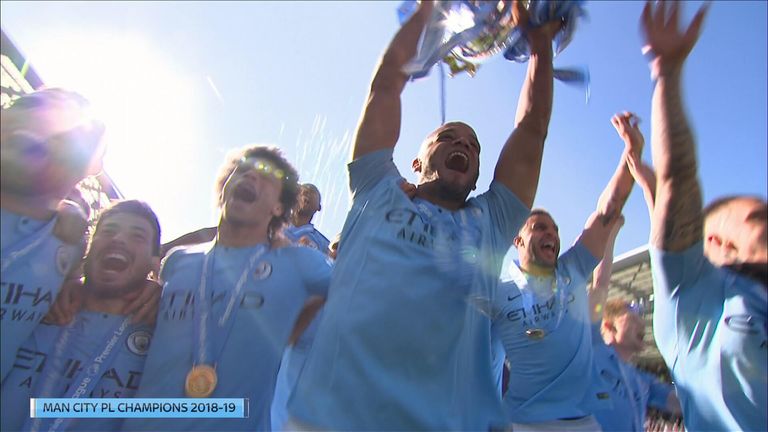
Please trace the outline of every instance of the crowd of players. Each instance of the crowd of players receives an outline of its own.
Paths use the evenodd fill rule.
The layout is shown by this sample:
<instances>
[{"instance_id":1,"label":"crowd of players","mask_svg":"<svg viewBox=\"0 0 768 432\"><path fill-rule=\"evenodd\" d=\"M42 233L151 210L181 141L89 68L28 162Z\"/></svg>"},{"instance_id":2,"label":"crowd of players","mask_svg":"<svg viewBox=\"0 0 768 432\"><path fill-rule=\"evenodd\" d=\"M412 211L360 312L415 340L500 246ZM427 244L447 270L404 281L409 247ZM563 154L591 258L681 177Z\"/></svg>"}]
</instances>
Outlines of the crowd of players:
<instances>
[{"instance_id":1,"label":"crowd of players","mask_svg":"<svg viewBox=\"0 0 768 432\"><path fill-rule=\"evenodd\" d=\"M730 195L703 207L694 144L680 92L683 64L697 40L708 7L704 5L687 28L678 27L679 2L647 3L640 18L654 82L652 106L652 168L641 161L645 142L633 113L619 113L611 120L624 145L613 174L575 243L562 254L554 215L533 207L553 100L552 41L561 23L527 26L526 9L515 7L516 17L525 28L531 52L514 125L498 159L489 190L468 200L478 178L480 146L473 128L461 121L442 124L423 141L412 164L417 184L406 183L391 158L400 132L400 95L409 79L402 68L413 56L433 3L424 1L397 33L378 64L356 133L348 179L353 201L341 234L331 242L311 224L322 203L315 186L299 183L299 175L276 147L250 146L228 153L215 185L220 213L219 223L162 245L159 221L149 205L137 200L118 201L102 212L90 231L82 207L67 199L78 181L101 170L103 124L88 115L88 101L70 91L47 88L22 97L2 113L2 305L1 430L406 430L621 431L659 429L645 417L649 407L682 415L687 430L767 430L766 284L768 264L766 201L760 197ZM624 301L607 298L615 238L624 222L621 210L636 182L643 191L651 217L650 250L655 300L653 322L656 341L674 381L674 387L631 365L631 359L644 345L642 310ZM248 398L250 415L242 419L172 419L154 418L34 419L29 417L29 397ZM512 245L519 254L506 279L500 280L503 257Z\"/></svg>"}]
</instances>

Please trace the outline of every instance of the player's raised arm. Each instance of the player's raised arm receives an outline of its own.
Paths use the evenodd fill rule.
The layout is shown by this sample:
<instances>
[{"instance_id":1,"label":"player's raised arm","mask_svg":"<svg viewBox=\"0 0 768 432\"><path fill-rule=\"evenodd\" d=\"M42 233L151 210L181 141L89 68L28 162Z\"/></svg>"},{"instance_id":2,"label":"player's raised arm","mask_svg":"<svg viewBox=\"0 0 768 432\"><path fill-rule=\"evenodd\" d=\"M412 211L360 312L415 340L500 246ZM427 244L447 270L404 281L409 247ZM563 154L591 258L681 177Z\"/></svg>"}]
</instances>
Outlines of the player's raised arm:
<instances>
[{"instance_id":1,"label":"player's raised arm","mask_svg":"<svg viewBox=\"0 0 768 432\"><path fill-rule=\"evenodd\" d=\"M544 143L547 133L552 110L553 92L553 61L552 39L560 27L561 22L552 22L537 28L527 28L526 33L531 50L526 77L519 97L514 129L504 145L495 170L494 179L504 184L528 207L532 206L537 188ZM528 23L528 14L520 2L515 2L515 14L518 22Z\"/></svg>"},{"instance_id":2,"label":"player's raised arm","mask_svg":"<svg viewBox=\"0 0 768 432\"><path fill-rule=\"evenodd\" d=\"M684 62L697 41L708 6L699 9L688 29L679 29L679 2L647 2L643 11L641 25L645 38L644 51L653 55L651 67L653 76L656 80L652 104L652 143L653 162L657 178L655 203L651 226L651 244L660 249L673 252L685 250L702 238L703 217L702 212L702 194L697 175L697 165L694 141L683 106L681 79Z\"/></svg>"},{"instance_id":3,"label":"player's raised arm","mask_svg":"<svg viewBox=\"0 0 768 432\"><path fill-rule=\"evenodd\" d=\"M434 5L432 1L422 1L414 15L403 25L394 37L380 60L371 83L370 90L357 129L352 155L352 160L378 150L394 147L399 138L401 122L401 103L400 96L409 77L402 69L416 54L419 39Z\"/></svg>"}]
</instances>

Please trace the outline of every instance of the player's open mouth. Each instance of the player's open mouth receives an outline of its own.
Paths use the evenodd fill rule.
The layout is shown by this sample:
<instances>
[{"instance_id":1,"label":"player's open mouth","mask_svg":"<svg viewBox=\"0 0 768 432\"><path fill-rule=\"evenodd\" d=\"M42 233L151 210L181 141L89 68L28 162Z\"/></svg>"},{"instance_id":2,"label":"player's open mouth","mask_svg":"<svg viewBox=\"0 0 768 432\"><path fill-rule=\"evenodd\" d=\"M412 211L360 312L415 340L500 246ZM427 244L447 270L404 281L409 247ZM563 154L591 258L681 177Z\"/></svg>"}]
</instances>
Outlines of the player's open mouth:
<instances>
[{"instance_id":1,"label":"player's open mouth","mask_svg":"<svg viewBox=\"0 0 768 432\"><path fill-rule=\"evenodd\" d=\"M125 270L129 267L130 261L129 257L124 252L118 251L113 251L106 254L100 261L102 267L105 271L114 272L121 272Z\"/></svg>"},{"instance_id":2,"label":"player's open mouth","mask_svg":"<svg viewBox=\"0 0 768 432\"><path fill-rule=\"evenodd\" d=\"M454 151L448 155L448 157L445 162L445 166L449 169L463 173L467 172L469 168L469 159L467 155L463 153L458 151Z\"/></svg>"},{"instance_id":3,"label":"player's open mouth","mask_svg":"<svg viewBox=\"0 0 768 432\"><path fill-rule=\"evenodd\" d=\"M552 253L556 253L556 246L554 241L546 241L541 245L541 249L545 251L548 251Z\"/></svg>"},{"instance_id":4,"label":"player's open mouth","mask_svg":"<svg viewBox=\"0 0 768 432\"><path fill-rule=\"evenodd\" d=\"M252 203L256 200L257 196L256 191L249 185L245 183L241 183L237 185L234 191L233 196L234 199L248 203Z\"/></svg>"}]
</instances>

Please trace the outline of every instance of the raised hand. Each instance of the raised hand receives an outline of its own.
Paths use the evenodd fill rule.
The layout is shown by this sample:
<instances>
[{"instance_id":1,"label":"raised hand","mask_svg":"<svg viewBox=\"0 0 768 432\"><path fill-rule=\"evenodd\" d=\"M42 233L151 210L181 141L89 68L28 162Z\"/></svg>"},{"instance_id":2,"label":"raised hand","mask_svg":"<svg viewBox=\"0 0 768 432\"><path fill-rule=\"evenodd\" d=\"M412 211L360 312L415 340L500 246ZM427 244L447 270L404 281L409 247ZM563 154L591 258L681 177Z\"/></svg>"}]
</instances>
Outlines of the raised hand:
<instances>
[{"instance_id":1,"label":"raised hand","mask_svg":"<svg viewBox=\"0 0 768 432\"><path fill-rule=\"evenodd\" d=\"M60 326L68 325L82 307L84 295L83 291L84 289L82 280L79 278L73 278L65 281L53 304L44 318L43 322Z\"/></svg>"},{"instance_id":2,"label":"raised hand","mask_svg":"<svg viewBox=\"0 0 768 432\"><path fill-rule=\"evenodd\" d=\"M84 240L88 225L88 218L83 209L77 203L67 200L62 200L58 203L57 210L57 219L54 226L53 233L59 239L68 244L81 244Z\"/></svg>"},{"instance_id":3,"label":"raised hand","mask_svg":"<svg viewBox=\"0 0 768 432\"><path fill-rule=\"evenodd\" d=\"M143 287L141 290L137 290L127 298L128 302L123 309L123 314L133 314L131 321L133 324L142 322L149 325L155 325L162 289L162 281L158 280L154 275L147 278Z\"/></svg>"},{"instance_id":4,"label":"raised hand","mask_svg":"<svg viewBox=\"0 0 768 432\"><path fill-rule=\"evenodd\" d=\"M627 146L628 150L641 156L645 141L643 136L639 128L640 119L633 113L625 111L625 112L612 116L611 122L618 134Z\"/></svg>"},{"instance_id":5,"label":"raised hand","mask_svg":"<svg viewBox=\"0 0 768 432\"><path fill-rule=\"evenodd\" d=\"M551 44L554 37L563 26L563 21L551 21L537 27L530 26L530 14L528 10L524 5L523 0L515 0L513 4L512 17L513 22L524 29L530 45L533 51L543 48L547 48L551 49Z\"/></svg>"},{"instance_id":6,"label":"raised hand","mask_svg":"<svg viewBox=\"0 0 768 432\"><path fill-rule=\"evenodd\" d=\"M645 39L645 43L642 49L644 54L652 55L651 70L654 78L672 71L679 70L696 43L698 39L703 21L710 7L710 3L705 3L696 14L687 29L679 29L680 1L661 1L655 2L647 1L642 13L641 28Z\"/></svg>"}]
</instances>

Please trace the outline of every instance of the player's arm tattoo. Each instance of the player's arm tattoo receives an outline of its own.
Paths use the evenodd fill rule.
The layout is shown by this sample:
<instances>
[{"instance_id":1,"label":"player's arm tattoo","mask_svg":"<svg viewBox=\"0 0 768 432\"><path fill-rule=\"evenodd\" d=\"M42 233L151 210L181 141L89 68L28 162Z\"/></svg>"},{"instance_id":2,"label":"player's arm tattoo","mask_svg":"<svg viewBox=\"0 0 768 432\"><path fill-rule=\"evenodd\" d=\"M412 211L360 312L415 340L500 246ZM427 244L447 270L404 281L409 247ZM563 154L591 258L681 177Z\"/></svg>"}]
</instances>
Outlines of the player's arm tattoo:
<instances>
[{"instance_id":1,"label":"player's arm tattoo","mask_svg":"<svg viewBox=\"0 0 768 432\"><path fill-rule=\"evenodd\" d=\"M657 169L657 199L654 211L651 240L654 246L671 251L680 251L686 249L702 238L703 221L701 188L697 176L697 165L694 141L682 104L680 70L658 79L653 97L652 118L653 126L652 143L654 162Z\"/></svg>"}]
</instances>

